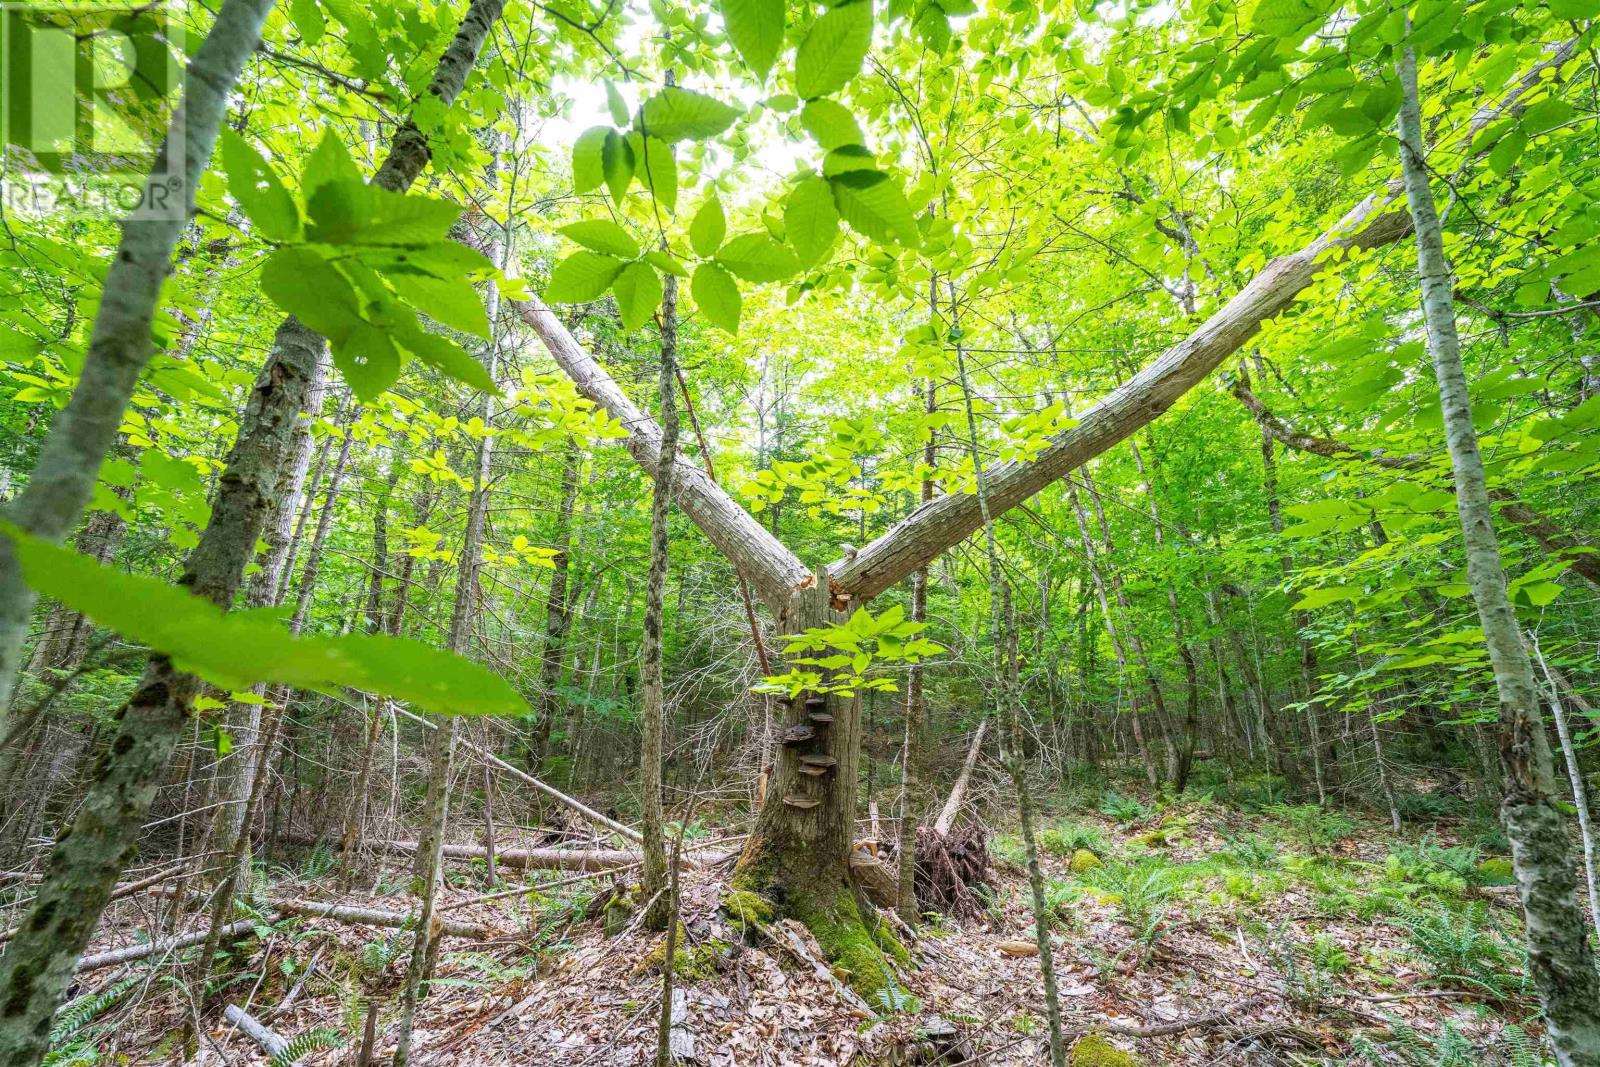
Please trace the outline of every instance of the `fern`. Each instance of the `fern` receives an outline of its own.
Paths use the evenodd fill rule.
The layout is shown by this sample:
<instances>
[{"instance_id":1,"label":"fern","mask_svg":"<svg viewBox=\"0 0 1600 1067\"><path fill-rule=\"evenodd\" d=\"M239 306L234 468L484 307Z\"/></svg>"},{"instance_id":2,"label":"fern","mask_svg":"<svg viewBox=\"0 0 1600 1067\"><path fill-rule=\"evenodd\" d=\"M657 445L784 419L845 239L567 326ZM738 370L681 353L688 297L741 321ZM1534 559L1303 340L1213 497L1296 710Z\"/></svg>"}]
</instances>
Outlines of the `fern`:
<instances>
[{"instance_id":1,"label":"fern","mask_svg":"<svg viewBox=\"0 0 1600 1067\"><path fill-rule=\"evenodd\" d=\"M302 1058L316 1051L341 1047L344 1042L344 1036L338 1031L330 1028L321 1027L304 1032L291 1039L283 1049L272 1057L271 1062L272 1067L292 1067Z\"/></svg>"},{"instance_id":2,"label":"fern","mask_svg":"<svg viewBox=\"0 0 1600 1067\"><path fill-rule=\"evenodd\" d=\"M130 978L117 983L98 993L78 998L63 1006L57 1013L54 1019L50 1038L52 1046L66 1043L89 1024L116 1004L137 984L138 979Z\"/></svg>"}]
</instances>

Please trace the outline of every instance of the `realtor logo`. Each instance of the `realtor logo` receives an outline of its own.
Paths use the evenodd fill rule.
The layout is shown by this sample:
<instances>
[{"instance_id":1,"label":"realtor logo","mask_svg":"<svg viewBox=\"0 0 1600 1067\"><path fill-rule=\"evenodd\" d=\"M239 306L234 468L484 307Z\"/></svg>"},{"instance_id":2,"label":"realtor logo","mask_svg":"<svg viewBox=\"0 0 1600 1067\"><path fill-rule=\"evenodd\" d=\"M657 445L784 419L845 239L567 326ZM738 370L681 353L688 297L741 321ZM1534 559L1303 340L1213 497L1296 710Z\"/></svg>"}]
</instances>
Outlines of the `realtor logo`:
<instances>
[{"instance_id":1,"label":"realtor logo","mask_svg":"<svg viewBox=\"0 0 1600 1067\"><path fill-rule=\"evenodd\" d=\"M0 194L6 214L35 219L50 216L169 218L183 216L183 129L171 121L179 98L185 42L179 7L163 1L114 3L0 3ZM170 138L166 153L160 152L164 138Z\"/></svg>"}]
</instances>

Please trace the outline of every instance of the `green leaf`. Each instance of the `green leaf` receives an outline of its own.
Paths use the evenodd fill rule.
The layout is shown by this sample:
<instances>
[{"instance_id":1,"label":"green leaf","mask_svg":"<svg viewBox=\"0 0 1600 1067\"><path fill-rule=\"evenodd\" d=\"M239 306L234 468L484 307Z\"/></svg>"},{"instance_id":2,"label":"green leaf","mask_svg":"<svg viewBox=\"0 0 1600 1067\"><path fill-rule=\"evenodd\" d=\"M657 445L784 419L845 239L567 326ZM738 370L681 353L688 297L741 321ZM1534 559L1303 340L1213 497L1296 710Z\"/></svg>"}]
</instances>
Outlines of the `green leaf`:
<instances>
[{"instance_id":1,"label":"green leaf","mask_svg":"<svg viewBox=\"0 0 1600 1067\"><path fill-rule=\"evenodd\" d=\"M610 287L625 265L623 261L612 256L586 250L577 252L561 261L553 271L545 293L546 299L553 303L580 303L599 299Z\"/></svg>"},{"instance_id":2,"label":"green leaf","mask_svg":"<svg viewBox=\"0 0 1600 1067\"><path fill-rule=\"evenodd\" d=\"M913 247L919 243L918 230L908 202L897 184L884 173L873 171L853 171L829 178L840 215L853 229L872 240L882 242L894 242Z\"/></svg>"},{"instance_id":3,"label":"green leaf","mask_svg":"<svg viewBox=\"0 0 1600 1067\"><path fill-rule=\"evenodd\" d=\"M872 0L852 0L823 13L813 24L797 51L795 70L796 93L803 98L811 99L832 93L842 88L858 73L871 45L873 26Z\"/></svg>"},{"instance_id":4,"label":"green leaf","mask_svg":"<svg viewBox=\"0 0 1600 1067\"><path fill-rule=\"evenodd\" d=\"M824 176L829 178L854 171L876 171L876 162L874 154L864 146L852 144L828 152L824 158L823 169Z\"/></svg>"},{"instance_id":5,"label":"green leaf","mask_svg":"<svg viewBox=\"0 0 1600 1067\"><path fill-rule=\"evenodd\" d=\"M0 533L10 537L25 580L39 593L55 599L126 638L167 656L181 669L227 690L243 690L260 683L277 683L323 691L349 687L410 702L422 709L440 713L517 714L528 711L527 702L499 676L468 660L406 639L365 636L291 638L275 612L245 611L225 613L213 603L160 579L133 575L100 564L72 550L24 534L8 524Z\"/></svg>"},{"instance_id":6,"label":"green leaf","mask_svg":"<svg viewBox=\"0 0 1600 1067\"><path fill-rule=\"evenodd\" d=\"M798 272L802 268L794 253L765 234L744 234L733 238L724 245L716 257L716 262L736 276L752 282L768 282L781 280Z\"/></svg>"},{"instance_id":7,"label":"green leaf","mask_svg":"<svg viewBox=\"0 0 1600 1067\"><path fill-rule=\"evenodd\" d=\"M402 364L401 354L389 332L363 320L341 340L330 345L334 363L359 400L366 404L374 401L392 386L399 376Z\"/></svg>"},{"instance_id":8,"label":"green leaf","mask_svg":"<svg viewBox=\"0 0 1600 1067\"><path fill-rule=\"evenodd\" d=\"M333 265L313 250L300 246L289 246L276 251L268 258L261 271L261 290L284 311L295 316L331 342L341 341L362 323L359 298L349 280Z\"/></svg>"},{"instance_id":9,"label":"green leaf","mask_svg":"<svg viewBox=\"0 0 1600 1067\"><path fill-rule=\"evenodd\" d=\"M340 137L331 129L326 132L307 162L301 178L301 197L308 205L317 191L326 185L338 183L351 183L365 187L365 177L349 155Z\"/></svg>"},{"instance_id":10,"label":"green leaf","mask_svg":"<svg viewBox=\"0 0 1600 1067\"><path fill-rule=\"evenodd\" d=\"M295 201L266 160L247 142L229 127L224 125L220 133L221 154L230 192L263 237L273 241L291 241L300 234L300 214Z\"/></svg>"},{"instance_id":11,"label":"green leaf","mask_svg":"<svg viewBox=\"0 0 1600 1067\"><path fill-rule=\"evenodd\" d=\"M644 260L653 265L663 272L681 278L688 278L690 272L676 257L664 251L658 250L651 250L644 253Z\"/></svg>"},{"instance_id":12,"label":"green leaf","mask_svg":"<svg viewBox=\"0 0 1600 1067\"><path fill-rule=\"evenodd\" d=\"M1558 19L1573 21L1589 20L1600 17L1600 0L1549 0L1550 12Z\"/></svg>"},{"instance_id":13,"label":"green leaf","mask_svg":"<svg viewBox=\"0 0 1600 1067\"><path fill-rule=\"evenodd\" d=\"M597 126L585 130L574 140L572 168L575 192L580 195L591 191L606 183L606 171L604 165L604 147L608 137L616 135L609 127Z\"/></svg>"},{"instance_id":14,"label":"green leaf","mask_svg":"<svg viewBox=\"0 0 1600 1067\"><path fill-rule=\"evenodd\" d=\"M1570 120L1576 113L1575 109L1564 100L1556 97L1550 97L1531 106L1522 114L1521 127L1530 136L1535 136Z\"/></svg>"},{"instance_id":15,"label":"green leaf","mask_svg":"<svg viewBox=\"0 0 1600 1067\"><path fill-rule=\"evenodd\" d=\"M477 291L465 277L442 279L419 273L395 273L388 277L398 294L412 305L440 323L487 340L490 336L490 328L484 304Z\"/></svg>"},{"instance_id":16,"label":"green leaf","mask_svg":"<svg viewBox=\"0 0 1600 1067\"><path fill-rule=\"evenodd\" d=\"M811 266L819 262L838 238L839 214L829 182L822 178L811 176L797 184L785 201L784 221L787 238L803 265Z\"/></svg>"},{"instance_id":17,"label":"green leaf","mask_svg":"<svg viewBox=\"0 0 1600 1067\"><path fill-rule=\"evenodd\" d=\"M718 8L723 17L727 34L736 49L758 79L764 80L782 48L784 36L786 0L719 0Z\"/></svg>"},{"instance_id":18,"label":"green leaf","mask_svg":"<svg viewBox=\"0 0 1600 1067\"><path fill-rule=\"evenodd\" d=\"M860 128L851 112L837 101L825 98L808 101L798 116L801 125L826 152L848 145L861 145L864 141Z\"/></svg>"},{"instance_id":19,"label":"green leaf","mask_svg":"<svg viewBox=\"0 0 1600 1067\"><path fill-rule=\"evenodd\" d=\"M714 137L727 129L740 114L740 110L703 93L668 85L644 101L636 124L641 133L668 143L686 140L702 140Z\"/></svg>"},{"instance_id":20,"label":"green leaf","mask_svg":"<svg viewBox=\"0 0 1600 1067\"><path fill-rule=\"evenodd\" d=\"M742 304L742 299L732 275L713 263L702 263L695 271L691 284L691 292L696 304L712 324L730 333L737 333Z\"/></svg>"},{"instance_id":21,"label":"green leaf","mask_svg":"<svg viewBox=\"0 0 1600 1067\"><path fill-rule=\"evenodd\" d=\"M648 322L663 298L663 286L661 280L652 267L646 263L635 262L627 265L615 279L612 288L615 295L623 328L627 332L635 331Z\"/></svg>"},{"instance_id":22,"label":"green leaf","mask_svg":"<svg viewBox=\"0 0 1600 1067\"><path fill-rule=\"evenodd\" d=\"M643 136L636 131L627 135L627 146L631 152L633 160L633 170L641 184L650 191L658 203L669 213L675 210L677 194L677 172L676 163L670 145L652 136Z\"/></svg>"},{"instance_id":23,"label":"green leaf","mask_svg":"<svg viewBox=\"0 0 1600 1067\"><path fill-rule=\"evenodd\" d=\"M602 166L604 181L614 203L620 204L633 178L638 162L638 158L630 142L615 130L607 130L602 147Z\"/></svg>"},{"instance_id":24,"label":"green leaf","mask_svg":"<svg viewBox=\"0 0 1600 1067\"><path fill-rule=\"evenodd\" d=\"M318 44L324 35L326 27L325 20L316 0L291 0L289 7L291 19L299 32L303 43L310 48Z\"/></svg>"},{"instance_id":25,"label":"green leaf","mask_svg":"<svg viewBox=\"0 0 1600 1067\"><path fill-rule=\"evenodd\" d=\"M726 217L719 198L713 195L702 206L691 223L688 234L691 247L695 253L703 258L710 258L720 247L726 235Z\"/></svg>"},{"instance_id":26,"label":"green leaf","mask_svg":"<svg viewBox=\"0 0 1600 1067\"><path fill-rule=\"evenodd\" d=\"M604 84L609 111L616 125L623 126L629 122L629 109L619 90L610 79L605 79Z\"/></svg>"},{"instance_id":27,"label":"green leaf","mask_svg":"<svg viewBox=\"0 0 1600 1067\"><path fill-rule=\"evenodd\" d=\"M475 389L499 395L500 391L482 364L448 338L425 331L412 315L409 319L402 317L394 330L398 344L416 358L436 370Z\"/></svg>"},{"instance_id":28,"label":"green leaf","mask_svg":"<svg viewBox=\"0 0 1600 1067\"><path fill-rule=\"evenodd\" d=\"M588 219L562 227L560 231L578 244L595 251L627 259L636 259L640 254L640 247L631 235L617 223L604 219Z\"/></svg>"}]
</instances>

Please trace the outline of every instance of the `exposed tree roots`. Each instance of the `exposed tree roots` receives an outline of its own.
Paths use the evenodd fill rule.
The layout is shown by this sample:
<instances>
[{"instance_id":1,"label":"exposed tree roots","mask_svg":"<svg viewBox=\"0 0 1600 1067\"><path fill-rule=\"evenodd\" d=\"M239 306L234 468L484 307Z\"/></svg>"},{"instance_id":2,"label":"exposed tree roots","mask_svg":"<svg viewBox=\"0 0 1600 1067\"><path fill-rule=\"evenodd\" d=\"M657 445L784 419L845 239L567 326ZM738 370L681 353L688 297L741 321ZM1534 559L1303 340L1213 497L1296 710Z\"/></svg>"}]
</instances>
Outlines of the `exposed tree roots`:
<instances>
[{"instance_id":1,"label":"exposed tree roots","mask_svg":"<svg viewBox=\"0 0 1600 1067\"><path fill-rule=\"evenodd\" d=\"M970 917L979 914L983 906L974 890L978 885L993 886L995 878L989 862L987 835L982 826L968 825L941 835L934 827L924 826L918 829L915 875L915 891L919 908L923 911L935 911L956 917Z\"/></svg>"}]
</instances>

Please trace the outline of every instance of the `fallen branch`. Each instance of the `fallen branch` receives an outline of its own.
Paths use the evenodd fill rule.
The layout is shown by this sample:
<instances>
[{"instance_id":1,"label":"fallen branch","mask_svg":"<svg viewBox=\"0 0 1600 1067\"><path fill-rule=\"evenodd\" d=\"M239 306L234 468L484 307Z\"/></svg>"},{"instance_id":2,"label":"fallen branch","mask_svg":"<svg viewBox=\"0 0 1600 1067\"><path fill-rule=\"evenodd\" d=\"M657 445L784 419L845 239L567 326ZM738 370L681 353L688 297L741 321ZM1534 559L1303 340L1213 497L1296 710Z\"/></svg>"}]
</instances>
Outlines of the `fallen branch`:
<instances>
[{"instance_id":1,"label":"fallen branch","mask_svg":"<svg viewBox=\"0 0 1600 1067\"><path fill-rule=\"evenodd\" d=\"M642 854L632 850L598 849L566 849L534 848L530 849L495 849L496 862L504 866L525 869L607 871L642 864ZM444 857L455 859L484 859L488 851L481 845L447 844L442 847ZM416 841L382 841L366 843L368 847L401 854L413 854L418 846ZM737 853L719 852L691 858L685 862L692 867L716 866Z\"/></svg>"},{"instance_id":2,"label":"fallen branch","mask_svg":"<svg viewBox=\"0 0 1600 1067\"><path fill-rule=\"evenodd\" d=\"M289 1046L289 1041L254 1018L237 1005L228 1005L224 1011L224 1018L258 1045L269 1058L275 1062L286 1052Z\"/></svg>"},{"instance_id":3,"label":"fallen branch","mask_svg":"<svg viewBox=\"0 0 1600 1067\"><path fill-rule=\"evenodd\" d=\"M326 919L353 924L397 928L404 927L415 920L415 913L341 905L335 903L298 900L274 900L271 906L282 914ZM438 920L438 931L446 935L484 941L494 936L494 931L482 924L445 920Z\"/></svg>"},{"instance_id":4,"label":"fallen branch","mask_svg":"<svg viewBox=\"0 0 1600 1067\"><path fill-rule=\"evenodd\" d=\"M81 957L75 966L75 973L81 973L105 967L144 959L154 955L177 951L204 943L208 935L206 929L162 941L133 945ZM253 931L258 923L254 918L228 924L221 929L222 940L237 938Z\"/></svg>"},{"instance_id":5,"label":"fallen branch","mask_svg":"<svg viewBox=\"0 0 1600 1067\"><path fill-rule=\"evenodd\" d=\"M618 834L629 840L637 842L642 841L641 832L616 821L593 809L483 749L463 739L457 739L458 746L581 815L593 824ZM396 705L395 712L429 729L438 729L435 724Z\"/></svg>"}]
</instances>

